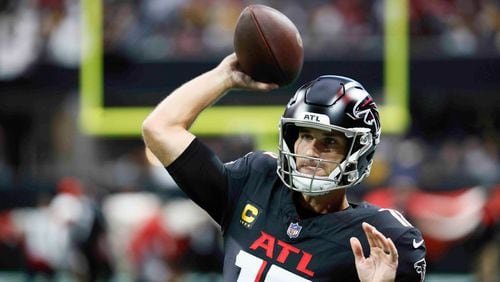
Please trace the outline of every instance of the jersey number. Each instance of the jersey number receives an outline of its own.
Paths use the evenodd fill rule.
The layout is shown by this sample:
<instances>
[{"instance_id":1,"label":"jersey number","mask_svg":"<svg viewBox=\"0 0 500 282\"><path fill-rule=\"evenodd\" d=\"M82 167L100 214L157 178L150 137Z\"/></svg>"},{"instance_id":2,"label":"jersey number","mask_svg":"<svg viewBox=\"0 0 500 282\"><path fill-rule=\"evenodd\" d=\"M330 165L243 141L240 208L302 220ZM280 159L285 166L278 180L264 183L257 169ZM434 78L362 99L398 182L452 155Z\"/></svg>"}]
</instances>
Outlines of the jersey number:
<instances>
[{"instance_id":1,"label":"jersey number","mask_svg":"<svg viewBox=\"0 0 500 282\"><path fill-rule=\"evenodd\" d=\"M236 266L240 267L241 270L237 282L275 281L279 281L288 282L292 281L303 282L310 281L280 267L275 265L271 265L268 271L263 280L262 281L262 276L268 262L262 259L244 251L241 249L236 258Z\"/></svg>"},{"instance_id":2,"label":"jersey number","mask_svg":"<svg viewBox=\"0 0 500 282\"><path fill-rule=\"evenodd\" d=\"M407 227L413 227L409 221L398 211L393 209L380 208L382 209L379 209L379 213L381 211L390 211L388 212L404 226Z\"/></svg>"}]
</instances>

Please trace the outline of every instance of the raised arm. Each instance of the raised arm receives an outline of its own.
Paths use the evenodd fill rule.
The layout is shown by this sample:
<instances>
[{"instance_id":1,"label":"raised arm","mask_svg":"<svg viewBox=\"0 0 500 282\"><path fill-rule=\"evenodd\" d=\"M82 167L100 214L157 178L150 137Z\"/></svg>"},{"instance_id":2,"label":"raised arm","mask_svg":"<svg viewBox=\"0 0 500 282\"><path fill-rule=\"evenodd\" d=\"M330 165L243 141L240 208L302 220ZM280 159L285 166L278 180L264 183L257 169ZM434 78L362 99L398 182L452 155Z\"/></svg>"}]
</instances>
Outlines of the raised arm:
<instances>
[{"instance_id":1,"label":"raised arm","mask_svg":"<svg viewBox=\"0 0 500 282\"><path fill-rule=\"evenodd\" d=\"M143 123L142 130L144 141L148 147L165 166L170 165L188 146L195 136L191 133L188 130L200 113L220 98L228 91L235 88L267 91L278 87L277 85L258 82L255 81L247 75L240 71L235 53L233 53L225 58L217 67L189 81L177 89L164 99L149 115Z\"/></svg>"}]
</instances>

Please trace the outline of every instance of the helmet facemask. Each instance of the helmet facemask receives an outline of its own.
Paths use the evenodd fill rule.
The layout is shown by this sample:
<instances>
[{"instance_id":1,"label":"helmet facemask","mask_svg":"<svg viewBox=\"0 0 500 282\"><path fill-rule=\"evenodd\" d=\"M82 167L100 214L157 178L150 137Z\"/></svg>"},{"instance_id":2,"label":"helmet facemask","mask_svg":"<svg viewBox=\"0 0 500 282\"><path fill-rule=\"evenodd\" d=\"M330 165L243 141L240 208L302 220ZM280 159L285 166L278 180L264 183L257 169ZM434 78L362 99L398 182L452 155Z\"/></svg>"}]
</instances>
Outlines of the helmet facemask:
<instances>
[{"instance_id":1,"label":"helmet facemask","mask_svg":"<svg viewBox=\"0 0 500 282\"><path fill-rule=\"evenodd\" d=\"M333 125L327 126L328 125L307 124L307 122L282 119L282 124L280 128L278 169L278 175L286 186L291 189L308 195L315 196L322 195L334 190L339 189L347 188L355 185L362 181L369 173L371 162L363 173L359 173L358 162L359 157L371 150L374 151L372 136L369 129L365 128L359 128L347 129ZM348 148L347 153L343 160L339 162L303 155L296 154L293 150L294 144L298 137L299 127L307 127L314 128L326 131L335 131L340 132L347 137L348 142L347 144ZM326 163L335 163L337 167L332 170L328 176L319 176L315 174L304 174L297 170L296 158L308 159L316 164L316 169Z\"/></svg>"},{"instance_id":2,"label":"helmet facemask","mask_svg":"<svg viewBox=\"0 0 500 282\"><path fill-rule=\"evenodd\" d=\"M377 107L371 96L358 82L342 76L326 75L301 86L290 100L280 121L279 130L279 153L277 173L285 185L291 189L310 195L322 195L334 190L351 187L359 183L369 175L376 146L380 140L380 122ZM319 167L324 166L332 168L332 161L298 154L293 150L301 127L316 129L328 132L339 132L348 139L345 157L340 161L335 163L335 168L326 176L316 176ZM312 174L304 174L297 170L297 158L303 158L308 160L317 167Z\"/></svg>"}]
</instances>

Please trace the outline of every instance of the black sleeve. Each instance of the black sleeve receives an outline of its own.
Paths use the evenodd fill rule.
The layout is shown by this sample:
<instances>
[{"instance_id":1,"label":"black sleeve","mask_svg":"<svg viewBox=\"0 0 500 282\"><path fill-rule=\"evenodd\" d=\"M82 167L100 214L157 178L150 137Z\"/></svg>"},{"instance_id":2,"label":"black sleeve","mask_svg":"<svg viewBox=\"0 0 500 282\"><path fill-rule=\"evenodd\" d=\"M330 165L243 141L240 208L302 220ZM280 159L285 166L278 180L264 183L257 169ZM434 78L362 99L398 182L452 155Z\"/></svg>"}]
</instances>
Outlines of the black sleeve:
<instances>
[{"instance_id":1,"label":"black sleeve","mask_svg":"<svg viewBox=\"0 0 500 282\"><path fill-rule=\"evenodd\" d=\"M398 251L398 267L395 281L400 282L417 282L424 281L426 270L426 263L425 259L426 253L426 249L424 240L420 231L414 227L398 212L391 209L383 209L376 207L378 210L371 219L369 223L376 227L383 235L392 239Z\"/></svg>"},{"instance_id":2,"label":"black sleeve","mask_svg":"<svg viewBox=\"0 0 500 282\"><path fill-rule=\"evenodd\" d=\"M222 218L227 205L228 189L227 172L224 165L216 155L204 144L199 139L195 138L183 153L171 164L166 168L177 184L193 201L206 211L217 222L221 224Z\"/></svg>"},{"instance_id":3,"label":"black sleeve","mask_svg":"<svg viewBox=\"0 0 500 282\"><path fill-rule=\"evenodd\" d=\"M419 282L424 281L426 272L426 262L425 258L426 254L426 249L424 240L421 234L416 228L412 228L397 239L396 246L398 250L399 258L396 281L400 281Z\"/></svg>"}]
</instances>

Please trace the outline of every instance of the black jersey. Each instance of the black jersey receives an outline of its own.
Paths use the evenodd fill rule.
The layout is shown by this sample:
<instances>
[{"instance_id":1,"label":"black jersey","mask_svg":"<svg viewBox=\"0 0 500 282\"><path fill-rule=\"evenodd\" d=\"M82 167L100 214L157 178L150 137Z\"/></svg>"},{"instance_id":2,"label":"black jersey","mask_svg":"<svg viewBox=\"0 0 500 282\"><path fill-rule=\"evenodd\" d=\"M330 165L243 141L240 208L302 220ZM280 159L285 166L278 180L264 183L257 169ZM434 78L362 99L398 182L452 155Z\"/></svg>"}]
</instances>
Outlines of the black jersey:
<instances>
[{"instance_id":1,"label":"black jersey","mask_svg":"<svg viewBox=\"0 0 500 282\"><path fill-rule=\"evenodd\" d=\"M380 208L366 203L356 204L350 203L350 208L342 211L300 219L293 198L295 192L285 186L278 177L276 171L277 165L276 158L270 153L261 152L251 153L233 162L224 164L205 146L196 139L186 150L168 169L178 184L193 200L210 214L221 226L223 232L225 252L223 277L225 281L359 281L349 240L352 236L360 239L365 255L369 256L369 246L362 228L362 222L366 222L374 226L384 235L391 238L398 249L399 259L396 281L422 281L425 275L425 248L421 233L408 222L401 214L394 210Z\"/></svg>"}]
</instances>

